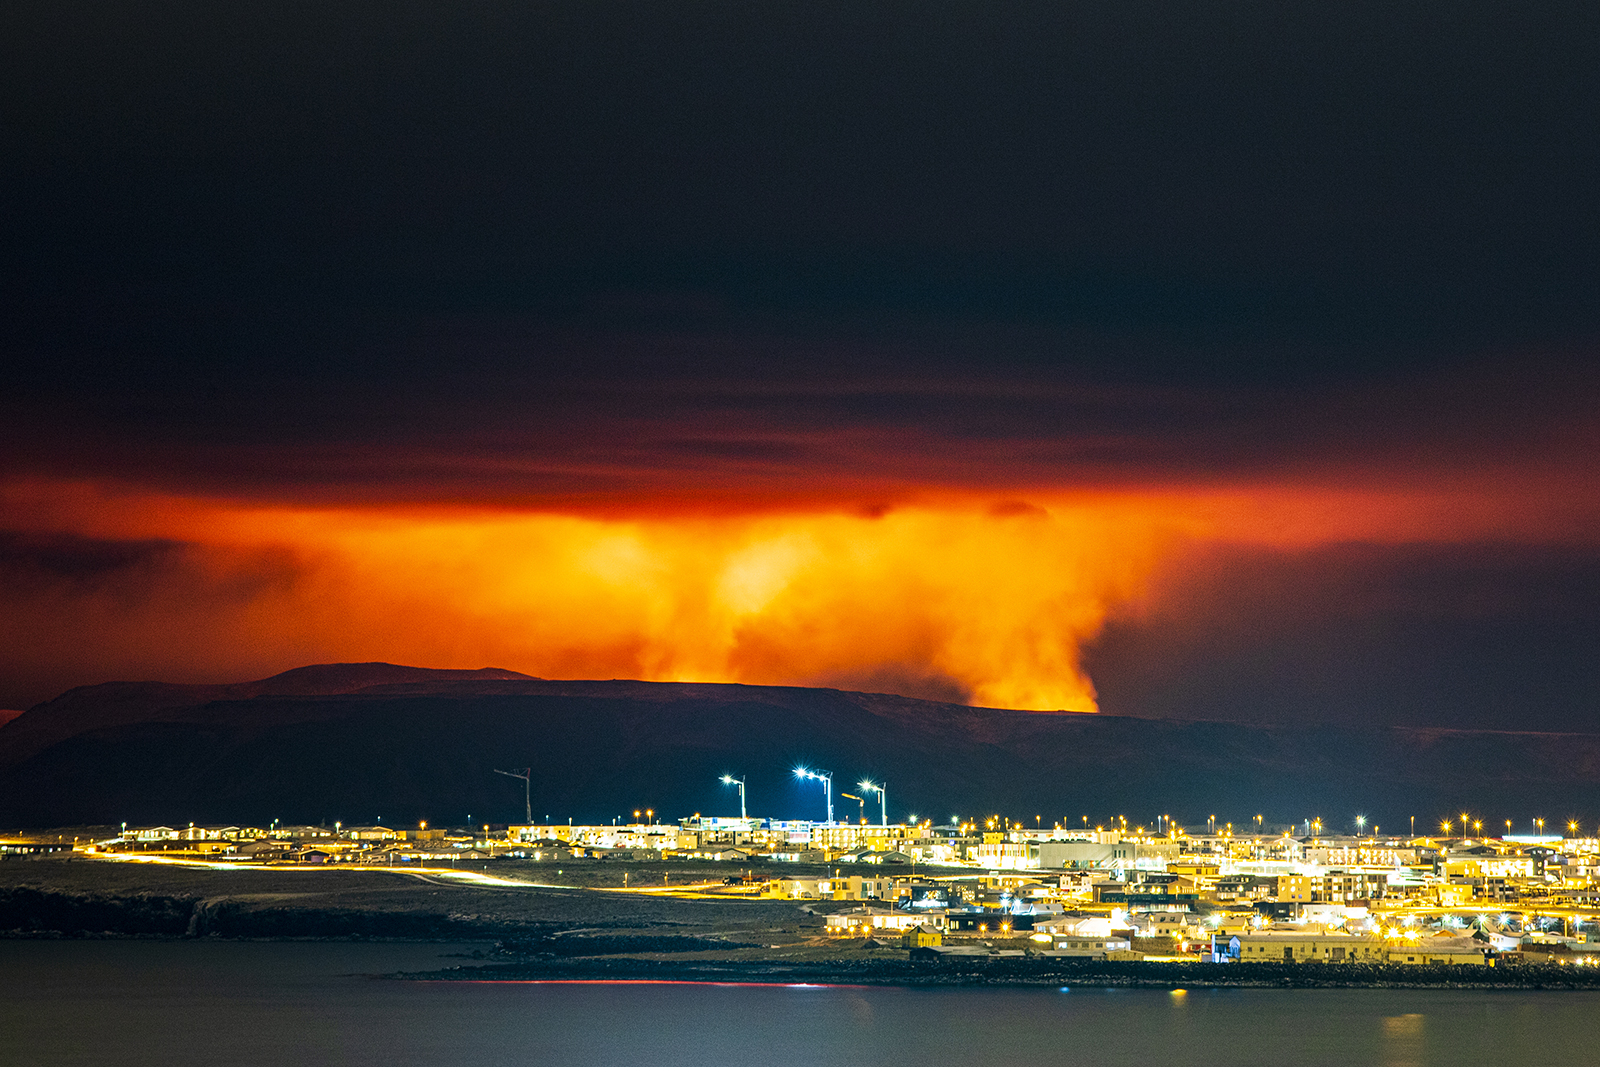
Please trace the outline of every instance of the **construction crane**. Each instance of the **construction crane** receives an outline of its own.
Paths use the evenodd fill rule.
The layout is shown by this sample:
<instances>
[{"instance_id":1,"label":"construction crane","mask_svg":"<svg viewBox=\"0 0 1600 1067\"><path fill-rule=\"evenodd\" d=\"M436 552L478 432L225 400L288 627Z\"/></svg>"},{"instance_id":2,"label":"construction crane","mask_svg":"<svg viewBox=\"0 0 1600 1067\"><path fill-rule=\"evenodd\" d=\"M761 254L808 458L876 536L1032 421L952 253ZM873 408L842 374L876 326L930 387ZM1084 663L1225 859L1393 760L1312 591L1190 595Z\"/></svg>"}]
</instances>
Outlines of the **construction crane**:
<instances>
[{"instance_id":1,"label":"construction crane","mask_svg":"<svg viewBox=\"0 0 1600 1067\"><path fill-rule=\"evenodd\" d=\"M523 780L525 784L526 825L532 825L531 806L531 767L519 770L507 771L496 769L495 773Z\"/></svg>"},{"instance_id":2,"label":"construction crane","mask_svg":"<svg viewBox=\"0 0 1600 1067\"><path fill-rule=\"evenodd\" d=\"M841 792L840 797L846 799L857 799L860 807L860 822L865 825L864 804L865 802L863 797Z\"/></svg>"}]
</instances>

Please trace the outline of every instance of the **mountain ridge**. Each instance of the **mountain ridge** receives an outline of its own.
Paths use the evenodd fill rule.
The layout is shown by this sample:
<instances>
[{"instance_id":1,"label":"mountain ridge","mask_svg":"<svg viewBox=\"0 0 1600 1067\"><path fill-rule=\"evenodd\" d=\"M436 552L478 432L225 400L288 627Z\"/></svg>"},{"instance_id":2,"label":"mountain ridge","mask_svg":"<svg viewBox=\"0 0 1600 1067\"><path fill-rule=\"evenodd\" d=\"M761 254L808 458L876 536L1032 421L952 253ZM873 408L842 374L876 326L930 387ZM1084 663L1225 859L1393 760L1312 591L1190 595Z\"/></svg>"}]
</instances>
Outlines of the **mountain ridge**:
<instances>
[{"instance_id":1,"label":"mountain ridge","mask_svg":"<svg viewBox=\"0 0 1600 1067\"><path fill-rule=\"evenodd\" d=\"M535 814L606 822L648 807L672 817L729 808L721 773L748 774L752 812L784 817L822 817L822 791L786 773L796 762L838 770L840 792L857 773L890 783L890 815L1000 812L1055 821L1103 821L1116 811L1173 814L1192 821L1223 810L1235 823L1265 811L1280 820L1362 809L1381 825L1414 815L1425 825L1449 812L1478 811L1493 819L1600 815L1600 735L1381 726L1290 726L992 709L833 689L710 683L538 679L503 669L440 671L386 664L334 664L221 687L118 682L72 690L0 728L0 824L39 825L92 822L376 821L522 820L521 797L494 769L534 766ZM835 816L861 814L836 799Z\"/></svg>"}]
</instances>

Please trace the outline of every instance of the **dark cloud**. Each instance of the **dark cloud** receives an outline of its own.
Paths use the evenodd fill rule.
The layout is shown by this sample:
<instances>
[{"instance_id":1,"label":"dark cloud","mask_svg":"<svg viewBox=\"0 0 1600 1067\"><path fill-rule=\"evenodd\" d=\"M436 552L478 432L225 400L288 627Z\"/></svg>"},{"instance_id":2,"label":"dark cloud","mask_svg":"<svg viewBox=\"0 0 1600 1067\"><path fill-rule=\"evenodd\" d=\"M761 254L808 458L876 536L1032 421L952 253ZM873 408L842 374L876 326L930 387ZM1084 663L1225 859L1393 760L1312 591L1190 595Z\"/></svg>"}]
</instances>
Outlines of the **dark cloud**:
<instances>
[{"instance_id":1,"label":"dark cloud","mask_svg":"<svg viewBox=\"0 0 1600 1067\"><path fill-rule=\"evenodd\" d=\"M1316 448L1371 462L1379 441L1438 454L1542 446L1450 381L1499 367L1512 405L1555 412L1538 426L1570 424L1598 390L1571 377L1600 337L1600 149L1587 132L1600 99L1596 14L1587 4L1466 3L1443 15L1367 2L1322 9L1276 1L1204 9L1181 3L824 4L796 7L539 2L498 8L167 4L133 13L117 5L12 4L1 18L0 348L10 371L0 387L13 465L266 482L303 475L313 486L456 482L466 493L568 495L583 481L607 488L677 462L692 479L715 454L744 470L897 471L896 451L960 458L990 450L1076 477L1193 476L1299 461ZM366 460L367 450L398 457L399 472Z\"/></svg>"},{"instance_id":2,"label":"dark cloud","mask_svg":"<svg viewBox=\"0 0 1600 1067\"><path fill-rule=\"evenodd\" d=\"M1594 543L1600 319L1600 8L1575 2L1451 5L1152 2L692 4L530 2L511 5L7 4L0 23L0 484L119 482L181 494L299 504L499 504L580 511L749 510L804 504L872 515L948 490L996 504L995 522L1025 522L1037 491L1258 491L1306 497L1344 488L1462 499L1476 508L1466 533L1442 521L1379 538L1435 545L1191 557L1146 618L1116 621L1090 664L1110 711L1273 718L1382 716L1510 722L1519 692L1574 723L1596 688L1580 659L1594 622L1563 590L1592 591L1592 552L1540 547ZM117 640L129 610L148 634L202 630L296 573L281 559L198 564L190 549L152 541L51 540L17 532L0 541L0 567L17 613L78 619L113 646L92 669L201 669ZM64 622L29 652L27 692L89 671ZM913 665L880 676L903 688L938 686ZM1488 531L1509 539L1496 548L1438 548ZM48 526L8 499L6 525ZM226 670L258 671L247 649Z\"/></svg>"},{"instance_id":3,"label":"dark cloud","mask_svg":"<svg viewBox=\"0 0 1600 1067\"><path fill-rule=\"evenodd\" d=\"M1593 732L1600 729L1600 675L1592 650L1600 646L1600 562L1588 551L1472 543L1461 547L1342 545L1292 553L1245 547L1199 549L1170 561L1146 612L1114 618L1087 658L1105 711L1179 718L1211 718L1261 722L1344 722Z\"/></svg>"},{"instance_id":4,"label":"dark cloud","mask_svg":"<svg viewBox=\"0 0 1600 1067\"><path fill-rule=\"evenodd\" d=\"M781 10L733 4L545 3L486 8L336 4L303 8L12 4L5 19L2 101L8 137L7 276L47 290L147 288L213 302L263 299L270 305L536 309L548 314L733 311L1040 321L1238 340L1258 336L1467 339L1590 331L1595 323L1597 150L1587 131L1600 96L1594 11L1586 4L1465 3L1445 13L1368 2L1321 8L1276 1L1204 9L1181 3L815 4ZM1210 373L1217 358L1178 348L1163 369Z\"/></svg>"}]
</instances>

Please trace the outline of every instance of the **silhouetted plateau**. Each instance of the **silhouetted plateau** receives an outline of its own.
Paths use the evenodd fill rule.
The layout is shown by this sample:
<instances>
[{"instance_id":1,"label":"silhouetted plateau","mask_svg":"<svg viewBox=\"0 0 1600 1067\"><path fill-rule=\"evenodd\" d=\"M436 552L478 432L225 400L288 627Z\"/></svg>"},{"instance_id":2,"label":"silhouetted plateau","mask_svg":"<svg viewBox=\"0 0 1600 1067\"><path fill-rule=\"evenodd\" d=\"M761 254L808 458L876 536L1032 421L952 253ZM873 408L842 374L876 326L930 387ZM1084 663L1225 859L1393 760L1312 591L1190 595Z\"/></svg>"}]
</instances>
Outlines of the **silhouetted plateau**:
<instances>
[{"instance_id":1,"label":"silhouetted plateau","mask_svg":"<svg viewBox=\"0 0 1600 1067\"><path fill-rule=\"evenodd\" d=\"M134 823L309 823L522 822L522 784L493 771L531 765L534 819L604 823L649 808L660 818L738 813L737 795L716 781L724 772L748 775L751 814L818 819L824 815L822 788L795 780L789 769L800 763L835 771L835 816L854 820L862 809L837 795L862 775L888 782L890 819L1000 813L1028 822L1098 823L1120 814L1147 824L1163 813L1193 825L1213 813L1240 826L1260 812L1269 824L1318 816L1334 831L1362 812L1380 826L1403 831L1413 815L1420 830L1466 809L1498 831L1509 817L1525 832L1536 815L1555 825L1600 811L1600 735L1349 726L1289 727L990 709L828 689L625 681L547 681L504 670L436 671L379 663L305 667L264 680L223 686L117 683L74 689L0 727L0 824L15 826Z\"/></svg>"}]
</instances>

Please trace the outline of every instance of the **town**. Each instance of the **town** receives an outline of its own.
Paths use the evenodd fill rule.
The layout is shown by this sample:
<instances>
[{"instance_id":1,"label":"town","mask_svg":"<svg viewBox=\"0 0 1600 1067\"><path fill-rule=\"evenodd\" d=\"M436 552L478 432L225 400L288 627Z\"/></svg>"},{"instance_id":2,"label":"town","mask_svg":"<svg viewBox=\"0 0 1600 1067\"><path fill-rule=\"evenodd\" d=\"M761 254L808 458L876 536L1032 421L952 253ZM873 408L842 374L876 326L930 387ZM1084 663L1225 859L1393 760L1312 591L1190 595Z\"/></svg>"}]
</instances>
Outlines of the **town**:
<instances>
[{"instance_id":1,"label":"town","mask_svg":"<svg viewBox=\"0 0 1600 1067\"><path fill-rule=\"evenodd\" d=\"M111 836L13 836L0 844L10 855L69 849L85 858L231 867L388 868L511 885L540 885L519 873L556 867L569 880L587 870L622 868L622 891L712 899L794 901L824 918L826 938L911 950L913 957L1032 955L1113 960L1498 966L1518 963L1600 965L1600 842L1571 821L1554 834L1532 819L1529 833L1483 833L1483 820L1466 811L1421 831L1389 835L1359 816L1341 833L1310 817L1292 826L1269 825L1260 814L1239 825L1211 818L1193 829L1162 815L1143 825L1119 816L1110 821L1017 820L999 815L890 823L881 787L863 782L858 819L810 821L693 815L669 823L647 808L607 825L536 823L451 827L367 825L123 826ZM630 866L663 870L659 882L629 875ZM868 789L879 789L880 811L868 813Z\"/></svg>"}]
</instances>

